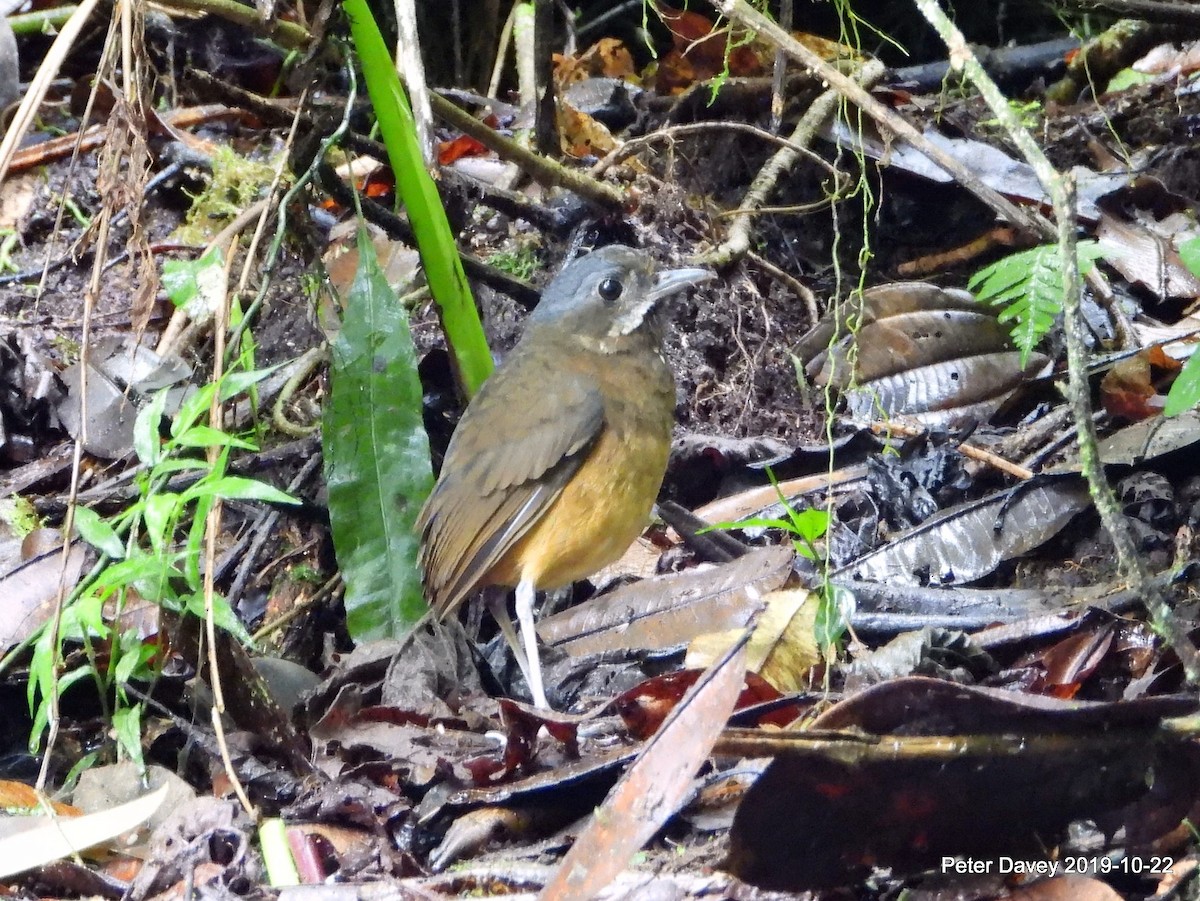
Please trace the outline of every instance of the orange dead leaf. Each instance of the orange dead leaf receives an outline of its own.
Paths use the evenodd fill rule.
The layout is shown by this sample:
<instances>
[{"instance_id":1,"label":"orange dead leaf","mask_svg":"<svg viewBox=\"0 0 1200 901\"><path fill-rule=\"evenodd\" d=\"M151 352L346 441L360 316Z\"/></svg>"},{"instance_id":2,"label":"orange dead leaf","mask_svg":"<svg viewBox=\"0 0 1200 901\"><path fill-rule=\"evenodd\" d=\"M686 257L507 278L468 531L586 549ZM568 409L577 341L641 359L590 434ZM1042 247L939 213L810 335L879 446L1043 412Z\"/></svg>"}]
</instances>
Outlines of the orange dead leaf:
<instances>
[{"instance_id":1,"label":"orange dead leaf","mask_svg":"<svg viewBox=\"0 0 1200 901\"><path fill-rule=\"evenodd\" d=\"M1134 421L1139 421L1161 414L1165 398L1159 394L1151 379L1151 361L1144 351L1114 364L1101 381L1101 397L1104 408L1111 415Z\"/></svg>"},{"instance_id":2,"label":"orange dead leaf","mask_svg":"<svg viewBox=\"0 0 1200 901\"><path fill-rule=\"evenodd\" d=\"M575 158L584 158L604 155L617 147L617 142L605 126L590 116L575 109L564 102L560 102L558 110L558 124L561 148L564 153Z\"/></svg>"},{"instance_id":3,"label":"orange dead leaf","mask_svg":"<svg viewBox=\"0 0 1200 901\"><path fill-rule=\"evenodd\" d=\"M484 145L474 138L467 135L460 135L459 137L438 143L437 155L439 164L443 166L448 165L464 157L487 156L490 152Z\"/></svg>"},{"instance_id":4,"label":"orange dead leaf","mask_svg":"<svg viewBox=\"0 0 1200 901\"><path fill-rule=\"evenodd\" d=\"M700 14L689 11L660 7L660 16L672 34L673 48L659 63L656 84L659 93L679 93L698 81L705 81L727 71L730 76L741 77L761 75L766 71L765 61L768 57L764 49L762 58L752 42L747 40L744 34L724 28L714 30L714 24Z\"/></svg>"},{"instance_id":5,"label":"orange dead leaf","mask_svg":"<svg viewBox=\"0 0 1200 901\"><path fill-rule=\"evenodd\" d=\"M558 54L553 55L554 79L558 85L565 86L594 77L620 78L633 82L638 81L632 55L621 40L611 38L603 38L578 56L569 57Z\"/></svg>"},{"instance_id":6,"label":"orange dead leaf","mask_svg":"<svg viewBox=\"0 0 1200 901\"><path fill-rule=\"evenodd\" d=\"M0 780L0 808L14 814L22 814L39 815L43 810L39 795L33 788L24 783L8 780ZM72 806L52 801L48 801L55 813L61 816L80 816L83 812Z\"/></svg>"}]
</instances>

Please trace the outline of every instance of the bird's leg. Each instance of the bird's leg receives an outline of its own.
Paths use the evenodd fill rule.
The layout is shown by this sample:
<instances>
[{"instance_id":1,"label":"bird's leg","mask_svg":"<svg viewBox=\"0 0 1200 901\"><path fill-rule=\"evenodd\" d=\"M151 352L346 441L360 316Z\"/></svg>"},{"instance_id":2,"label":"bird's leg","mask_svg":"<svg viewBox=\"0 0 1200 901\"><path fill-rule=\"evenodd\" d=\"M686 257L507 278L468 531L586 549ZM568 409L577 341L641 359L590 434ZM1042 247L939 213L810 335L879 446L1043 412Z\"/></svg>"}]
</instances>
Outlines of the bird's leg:
<instances>
[{"instance_id":1,"label":"bird's leg","mask_svg":"<svg viewBox=\"0 0 1200 901\"><path fill-rule=\"evenodd\" d=\"M533 611L536 593L535 583L524 577L519 583L516 589L515 607L524 645L528 668L525 675L535 705L543 709L550 709L544 690L536 632L533 617Z\"/></svg>"},{"instance_id":2,"label":"bird's leg","mask_svg":"<svg viewBox=\"0 0 1200 901\"><path fill-rule=\"evenodd\" d=\"M543 709L550 709L544 690L532 614L535 592L533 584L527 581L521 581L516 590L516 609L524 643L519 639L508 612L504 593L487 590L484 594L486 604L511 649L521 672L530 690L530 694L536 706Z\"/></svg>"}]
</instances>

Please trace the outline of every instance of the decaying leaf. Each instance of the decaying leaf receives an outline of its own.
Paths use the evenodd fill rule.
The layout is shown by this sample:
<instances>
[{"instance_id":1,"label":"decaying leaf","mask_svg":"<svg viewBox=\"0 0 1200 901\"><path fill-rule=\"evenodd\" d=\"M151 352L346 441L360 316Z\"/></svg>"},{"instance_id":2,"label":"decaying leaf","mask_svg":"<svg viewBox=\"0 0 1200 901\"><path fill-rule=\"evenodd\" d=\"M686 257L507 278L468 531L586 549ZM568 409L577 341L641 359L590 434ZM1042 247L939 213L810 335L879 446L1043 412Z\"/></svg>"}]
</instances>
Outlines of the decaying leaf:
<instances>
[{"instance_id":1,"label":"decaying leaf","mask_svg":"<svg viewBox=\"0 0 1200 901\"><path fill-rule=\"evenodd\" d=\"M990 309L975 301L969 293L918 282L885 284L865 291L851 310L842 309L821 322L799 341L798 352L809 378L819 385L831 385L847 392L848 407L853 416L867 420L883 417L907 416L929 425L952 427L989 419L1022 382L1045 367L1049 358L1034 352L1023 366L1006 330Z\"/></svg>"},{"instance_id":2,"label":"decaying leaf","mask_svg":"<svg viewBox=\"0 0 1200 901\"><path fill-rule=\"evenodd\" d=\"M1034 483L1027 483L946 509L834 574L841 577L873 581L918 584L959 584L972 582L992 572L1000 563L1034 549L1058 533L1079 512L1091 502L1082 479L1070 475Z\"/></svg>"},{"instance_id":3,"label":"decaying leaf","mask_svg":"<svg viewBox=\"0 0 1200 901\"><path fill-rule=\"evenodd\" d=\"M578 159L585 159L604 155L617 148L619 144L605 126L595 118L570 106L564 102L558 104L558 126L561 148L565 154Z\"/></svg>"},{"instance_id":4,"label":"decaying leaf","mask_svg":"<svg viewBox=\"0 0 1200 901\"><path fill-rule=\"evenodd\" d=\"M164 410L168 415L174 413L190 389L185 383L193 369L173 352L163 356L125 336L99 340L87 357L86 404L83 403L83 366L77 362L64 371L62 378L68 393L58 406L58 415L71 435L77 437L83 430L82 410L86 408L87 416L84 449L96 456L108 459L118 458L132 451L134 422L139 406L145 403L147 395L162 388L170 388Z\"/></svg>"},{"instance_id":5,"label":"decaying leaf","mask_svg":"<svg viewBox=\"0 0 1200 901\"><path fill-rule=\"evenodd\" d=\"M0 647L9 648L30 637L46 622L53 613L55 600L61 591L63 598L70 593L78 582L89 554L87 546L80 540L74 541L64 562L61 536L49 530L38 530L43 534L48 534L51 539L47 547L38 548L32 555L26 556L22 548L19 561L14 560L11 568L6 566L0 574L0 596L6 600L0 606Z\"/></svg>"},{"instance_id":6,"label":"decaying leaf","mask_svg":"<svg viewBox=\"0 0 1200 901\"><path fill-rule=\"evenodd\" d=\"M1178 372L1179 364L1164 354L1162 348L1155 347L1141 350L1114 363L1105 374L1101 382L1101 400L1106 411L1112 416L1127 420L1140 420L1161 415L1166 398L1158 390L1152 380L1152 366Z\"/></svg>"},{"instance_id":7,"label":"decaying leaf","mask_svg":"<svg viewBox=\"0 0 1200 901\"><path fill-rule=\"evenodd\" d=\"M1114 826L1146 821L1154 811L1157 832L1173 828L1196 800L1197 761L1185 740L1173 739L1160 729L1162 719L1195 711L1196 699L1181 696L1114 703L1061 701L997 689L970 688L932 679L908 678L878 685L834 706L811 725L820 735L797 732L771 735L747 730L728 730L717 746L720 753L775 757L743 800L734 821L727 869L759 887L795 891L855 883L874 867L889 867L896 876L938 866L944 857L1043 859L1072 820L1090 818ZM1157 837L1140 828L1126 843L1136 845Z\"/></svg>"},{"instance_id":8,"label":"decaying leaf","mask_svg":"<svg viewBox=\"0 0 1200 901\"><path fill-rule=\"evenodd\" d=\"M780 692L796 692L807 686L805 677L821 658L814 631L819 600L817 595L802 589L772 591L763 598L763 609L756 622L747 647L747 669L758 674ZM698 636L689 647L685 662L688 668L702 668L710 665L735 642L740 638L743 630L738 629Z\"/></svg>"},{"instance_id":9,"label":"decaying leaf","mask_svg":"<svg viewBox=\"0 0 1200 901\"><path fill-rule=\"evenodd\" d=\"M623 870L634 853L680 808L690 790L693 775L708 756L741 691L745 672L745 642L736 644L693 687L638 756L573 845L540 896L547 901L571 901L591 898Z\"/></svg>"},{"instance_id":10,"label":"decaying leaf","mask_svg":"<svg viewBox=\"0 0 1200 901\"><path fill-rule=\"evenodd\" d=\"M1142 285L1160 298L1195 298L1200 296L1200 278L1185 267L1178 252L1179 243L1196 234L1194 216L1174 212L1161 220L1123 221L1106 212L1101 215L1096 231L1097 238L1120 251L1108 256L1108 262L1132 283Z\"/></svg>"},{"instance_id":11,"label":"decaying leaf","mask_svg":"<svg viewBox=\"0 0 1200 901\"><path fill-rule=\"evenodd\" d=\"M1100 442L1099 450L1101 460L1107 464L1139 465L1169 453L1189 447L1200 440L1200 411L1189 411L1170 418L1157 417L1132 424L1109 436Z\"/></svg>"},{"instance_id":12,"label":"decaying leaf","mask_svg":"<svg viewBox=\"0 0 1200 901\"><path fill-rule=\"evenodd\" d=\"M1034 170L1028 163L1014 158L1001 149L979 140L949 137L927 128L922 136L930 143L951 156L989 187L1010 198L1038 204L1048 201ZM862 153L891 167L939 183L947 184L956 180L939 165L903 140L882 138L871 123L855 123L852 129L841 118L830 120L825 135L840 145ZM1129 176L1127 171L1097 172L1079 165L1070 170L1078 191L1078 217L1092 223L1100 216L1099 199L1128 184Z\"/></svg>"}]
</instances>

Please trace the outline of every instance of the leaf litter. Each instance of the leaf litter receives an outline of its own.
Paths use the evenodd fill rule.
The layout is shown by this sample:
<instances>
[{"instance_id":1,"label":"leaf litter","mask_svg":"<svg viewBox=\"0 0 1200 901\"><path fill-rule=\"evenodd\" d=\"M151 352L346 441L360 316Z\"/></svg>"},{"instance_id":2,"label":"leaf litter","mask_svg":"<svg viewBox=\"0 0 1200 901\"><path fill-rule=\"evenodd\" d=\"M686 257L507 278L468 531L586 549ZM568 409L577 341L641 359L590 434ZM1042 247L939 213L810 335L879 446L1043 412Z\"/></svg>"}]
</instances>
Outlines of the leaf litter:
<instances>
[{"instance_id":1,"label":"leaf litter","mask_svg":"<svg viewBox=\"0 0 1200 901\"><path fill-rule=\"evenodd\" d=\"M308 879L400 879L422 893L493 884L560 889L579 871L552 868L588 819L623 834L586 853L596 868L588 893L657 873L686 894L734 890L730 875L701 876L715 862L756 885L794 890L860 884L921 885L946 855L1047 860L1123 831L1116 859L1135 861L1160 848L1181 871L1194 853L1170 834L1197 800L1180 673L1114 579L1110 550L1079 479L1066 471L1020 483L966 455L968 446L1006 458L1056 406L1062 356L1053 336L1023 363L1002 327L957 289L974 270L960 262L939 273L937 286L896 278L903 264L987 231L992 222L976 201L908 147L879 146L844 128L818 149L864 149L884 190L861 297L843 287L864 246L861 200L838 197L833 220L801 211L827 201L823 171L799 164L756 223L755 254L726 268L721 287L680 301L668 350L679 380L678 431L696 452L675 457L663 495L693 509L780 482L809 477L817 487L786 502L831 514L823 546L834 571L795 558L779 530L748 525L733 534L746 553L711 562L695 529L651 531L643 554L662 571L544 618L541 629L552 675L572 713L545 714L499 698L521 692L505 661L489 665L478 623L350 648L332 568L322 486L302 479L300 515L229 507L214 579L245 583L236 613L271 628L264 646L324 676L319 685L289 691L281 671L252 674L226 653L221 670L266 704L228 705L230 747L221 749L206 721L205 668L184 616L164 608L146 634L159 679L145 689L144 750L219 797L228 791L222 755L260 809L307 831L289 836ZM100 212L94 158L85 152L77 169L50 159L44 182L5 181L2 208L13 210L18 271L82 254L52 268L35 303L18 280L0 287L5 352L0 355L0 483L33 498L58 526L73 467L42 462L84 425L67 413L81 342L102 335L117 353L90 342L87 366L140 362L171 310L160 300L144 314L128 304L143 286L132 263L110 266L84 329L88 253L119 254L125 233L103 248L70 215L56 238L54 202L69 197L85 220ZM1189 154L1169 129L1194 103L1195 93L1161 78L1080 109L1046 109L1046 133L1062 164L1081 172L1080 226L1136 252L1105 271L1142 335L1167 334L1194 293L1179 253L1188 233L1174 210L1195 204ZM542 285L573 243L637 242L670 260L705 253L773 146L715 128L633 156L621 176L636 201L621 219L588 216L585 206L520 182L447 196L467 249L485 258L533 256L533 282ZM562 151L587 163L633 135L681 121L715 125L769 106L770 49L749 42L729 56L706 18L689 10L668 27L658 85L614 36L557 62L572 91L557 111ZM1127 402L1106 414L1103 447L1140 542L1189 623L1199 491L1185 460L1195 429ZM847 635L840 655L785 654L785 667L727 685L749 733L719 733L735 704L727 699L678 732L665 731L688 714L684 657L717 634L753 623L773 591L828 600L833 585L854 602L839 609ZM248 824L230 801L205 799L156 831L142 870L90 890L151 898L186 879L252 895L264 879ZM296 217L251 329L258 366L294 360L318 339L309 266L326 251L325 230L347 210L314 203ZM279 56L248 40L247 26L223 23L208 36L173 25L190 66L223 73L230 105L279 82ZM112 378L115 426L89 397L81 485L110 516L124 503L101 459L129 467L121 407L137 401L135 379L94 371L88 384ZM1037 204L1042 196L988 133L976 101L964 97L949 112L966 137L935 136L1004 195ZM592 809L654 743L667 745L682 774L652 816L627 827ZM433 311L418 299L410 313L435 460L458 410ZM158 254L197 257L203 248L174 236L206 167L195 159L146 194L140 227ZM58 783L90 747L110 754L97 713L108 701L79 683L69 693L68 739L53 750ZM264 99L256 114L203 120L203 139L266 157L277 152L283 124ZM1105 169L1080 141L1097 116L1117 129L1159 186L1113 197L1130 173ZM36 607L84 577L74 550L69 573L31 573L19 554L7 555L0 583ZM731 833L689 831L703 816L702 786L743 770ZM479 294L494 349L503 353L519 334L523 304L486 287ZM267 438L277 457L243 457L281 487L300 474L315 445ZM186 382L212 359L201 327L164 364ZM1072 443L1059 430L1015 459L1072 465ZM323 377L297 369L300 414L328 394ZM814 323L795 285L844 302ZM1120 318L1097 304L1090 313L1099 341L1122 334ZM870 425L915 419L921 437L880 438ZM68 647L67 669L113 654L111 645ZM519 130L532 111L496 104L498 127ZM455 883L424 873L482 853ZM785 520L770 491L745 517ZM886 293L918 298L902 311L870 312ZM450 170L484 156L474 144L443 156ZM33 636L27 613L9 626L9 649ZM1125 896L1151 895L1162 873L1144 872ZM1139 376L1145 397L1165 388L1163 367ZM24 689L20 653L8 664L6 688ZM285 722L301 745L286 752L273 729ZM844 390L849 404L827 416L826 401ZM817 92L789 73L796 99ZM1094 821L1097 828L1071 834L1070 819ZM618 875L645 840L648 856ZM1186 355L1182 323L1169 352ZM715 89L711 107L689 96Z\"/></svg>"}]
</instances>

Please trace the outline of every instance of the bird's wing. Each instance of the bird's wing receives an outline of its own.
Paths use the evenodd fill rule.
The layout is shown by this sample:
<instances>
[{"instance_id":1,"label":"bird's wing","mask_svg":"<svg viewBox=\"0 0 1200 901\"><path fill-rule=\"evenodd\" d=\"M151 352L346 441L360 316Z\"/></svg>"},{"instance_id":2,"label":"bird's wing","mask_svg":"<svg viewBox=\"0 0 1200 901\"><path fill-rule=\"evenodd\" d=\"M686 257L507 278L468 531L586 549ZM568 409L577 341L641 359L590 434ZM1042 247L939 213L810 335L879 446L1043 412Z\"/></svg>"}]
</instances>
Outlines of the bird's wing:
<instances>
[{"instance_id":1,"label":"bird's wing","mask_svg":"<svg viewBox=\"0 0 1200 901\"><path fill-rule=\"evenodd\" d=\"M576 471L601 432L604 420L602 396L595 382L579 374L563 371L535 352L521 359L518 366L499 369L484 385L457 426L444 461L442 476L420 515L417 526L423 535L422 558L430 600L439 617L453 610L544 513Z\"/></svg>"}]
</instances>

